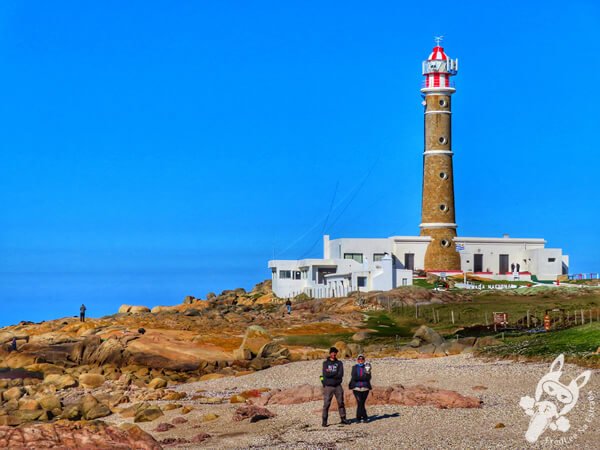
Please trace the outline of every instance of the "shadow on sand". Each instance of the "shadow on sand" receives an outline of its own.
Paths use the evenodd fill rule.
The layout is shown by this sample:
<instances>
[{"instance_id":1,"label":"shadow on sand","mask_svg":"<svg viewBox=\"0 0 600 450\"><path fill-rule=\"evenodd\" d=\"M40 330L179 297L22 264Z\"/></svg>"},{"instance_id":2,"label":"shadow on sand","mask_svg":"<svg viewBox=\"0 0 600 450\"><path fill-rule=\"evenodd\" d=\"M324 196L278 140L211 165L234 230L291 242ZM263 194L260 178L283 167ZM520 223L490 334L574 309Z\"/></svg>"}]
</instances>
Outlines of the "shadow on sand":
<instances>
[{"instance_id":1,"label":"shadow on sand","mask_svg":"<svg viewBox=\"0 0 600 450\"><path fill-rule=\"evenodd\" d=\"M375 421L398 417L400 416L400 413L394 413L392 414L387 414L375 415L369 416L368 424ZM354 419L350 421L353 423L357 423L357 419Z\"/></svg>"}]
</instances>

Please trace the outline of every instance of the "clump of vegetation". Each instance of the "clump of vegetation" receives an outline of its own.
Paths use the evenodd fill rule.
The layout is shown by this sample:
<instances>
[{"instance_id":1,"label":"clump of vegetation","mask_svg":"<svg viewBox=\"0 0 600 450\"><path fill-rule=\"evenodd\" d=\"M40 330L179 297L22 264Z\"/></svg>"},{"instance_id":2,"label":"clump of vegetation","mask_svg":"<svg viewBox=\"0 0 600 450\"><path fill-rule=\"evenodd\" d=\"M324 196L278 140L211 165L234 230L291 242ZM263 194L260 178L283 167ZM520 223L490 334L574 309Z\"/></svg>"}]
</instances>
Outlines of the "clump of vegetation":
<instances>
[{"instance_id":1,"label":"clump of vegetation","mask_svg":"<svg viewBox=\"0 0 600 450\"><path fill-rule=\"evenodd\" d=\"M550 360L563 353L568 361L592 367L600 367L600 355L595 353L600 345L600 323L596 322L567 329L537 334L506 338L501 345L485 348L480 351L481 355L507 357L511 358L518 357L524 357L534 359Z\"/></svg>"}]
</instances>

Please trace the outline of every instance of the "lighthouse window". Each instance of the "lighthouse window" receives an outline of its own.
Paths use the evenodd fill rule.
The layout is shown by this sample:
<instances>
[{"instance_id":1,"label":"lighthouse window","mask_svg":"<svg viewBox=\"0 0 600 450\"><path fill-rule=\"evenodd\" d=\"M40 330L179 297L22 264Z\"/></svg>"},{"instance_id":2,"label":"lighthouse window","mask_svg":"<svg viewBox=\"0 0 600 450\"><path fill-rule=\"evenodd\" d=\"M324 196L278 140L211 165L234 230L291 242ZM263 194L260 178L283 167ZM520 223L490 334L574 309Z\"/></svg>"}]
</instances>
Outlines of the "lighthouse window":
<instances>
[{"instance_id":1,"label":"lighthouse window","mask_svg":"<svg viewBox=\"0 0 600 450\"><path fill-rule=\"evenodd\" d=\"M444 239L440 241L440 243L442 247L450 247L450 242L448 240Z\"/></svg>"},{"instance_id":2,"label":"lighthouse window","mask_svg":"<svg viewBox=\"0 0 600 450\"><path fill-rule=\"evenodd\" d=\"M438 138L438 140L440 144L447 144L448 141L446 137L442 136Z\"/></svg>"},{"instance_id":3,"label":"lighthouse window","mask_svg":"<svg viewBox=\"0 0 600 450\"><path fill-rule=\"evenodd\" d=\"M447 205L443 204L442 203L439 207L440 210L443 211L447 211L448 209Z\"/></svg>"},{"instance_id":4,"label":"lighthouse window","mask_svg":"<svg viewBox=\"0 0 600 450\"><path fill-rule=\"evenodd\" d=\"M439 173L440 178L444 179L444 180L448 179L448 174L444 172L440 172L440 175Z\"/></svg>"},{"instance_id":5,"label":"lighthouse window","mask_svg":"<svg viewBox=\"0 0 600 450\"><path fill-rule=\"evenodd\" d=\"M440 99L439 101L439 105L442 107L446 107L448 103L445 99Z\"/></svg>"}]
</instances>

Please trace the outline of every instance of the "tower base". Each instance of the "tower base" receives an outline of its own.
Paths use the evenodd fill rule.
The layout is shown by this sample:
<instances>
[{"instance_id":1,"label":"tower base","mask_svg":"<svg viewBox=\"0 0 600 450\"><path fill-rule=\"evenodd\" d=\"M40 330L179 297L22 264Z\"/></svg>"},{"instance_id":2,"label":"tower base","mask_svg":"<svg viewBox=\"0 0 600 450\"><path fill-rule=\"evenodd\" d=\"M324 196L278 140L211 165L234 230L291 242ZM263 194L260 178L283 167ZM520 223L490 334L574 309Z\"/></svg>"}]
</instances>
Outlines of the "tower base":
<instances>
[{"instance_id":1,"label":"tower base","mask_svg":"<svg viewBox=\"0 0 600 450\"><path fill-rule=\"evenodd\" d=\"M461 270L461 265L460 254L456 251L456 247L453 240L456 236L456 230L445 228L434 228L430 229L424 228L421 231L421 236L430 236L432 239L428 246L425 254L424 265L426 271L446 271Z\"/></svg>"}]
</instances>

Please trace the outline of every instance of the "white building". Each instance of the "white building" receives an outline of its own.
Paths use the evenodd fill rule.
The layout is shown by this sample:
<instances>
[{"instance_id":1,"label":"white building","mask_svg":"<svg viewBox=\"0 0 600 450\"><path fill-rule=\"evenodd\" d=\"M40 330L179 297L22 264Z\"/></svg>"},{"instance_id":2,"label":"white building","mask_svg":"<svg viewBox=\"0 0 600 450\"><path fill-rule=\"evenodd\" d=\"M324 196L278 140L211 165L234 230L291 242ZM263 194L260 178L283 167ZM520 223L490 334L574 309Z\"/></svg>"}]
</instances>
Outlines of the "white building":
<instances>
[{"instance_id":1,"label":"white building","mask_svg":"<svg viewBox=\"0 0 600 450\"><path fill-rule=\"evenodd\" d=\"M283 260L270 260L268 266L272 272L273 291L279 297L293 297L302 293L316 298L344 296L353 291L384 291L413 284L413 271L424 271L425 252L431 240L430 236L397 236L386 238L349 238L331 239L326 234L323 239L323 259ZM507 235L501 238L484 238L462 237L454 238L461 258L461 271L446 271L448 275L466 272L481 277L500 280L530 280L533 274L540 280L556 280L557 276L568 273L568 255L563 255L561 249L545 248L546 241L541 239L511 238Z\"/></svg>"}]
</instances>

